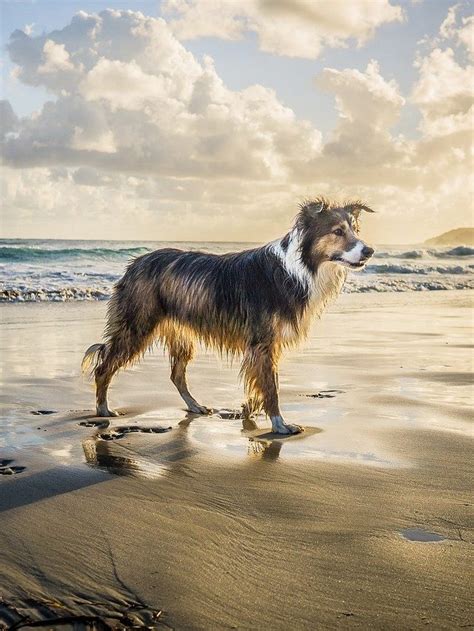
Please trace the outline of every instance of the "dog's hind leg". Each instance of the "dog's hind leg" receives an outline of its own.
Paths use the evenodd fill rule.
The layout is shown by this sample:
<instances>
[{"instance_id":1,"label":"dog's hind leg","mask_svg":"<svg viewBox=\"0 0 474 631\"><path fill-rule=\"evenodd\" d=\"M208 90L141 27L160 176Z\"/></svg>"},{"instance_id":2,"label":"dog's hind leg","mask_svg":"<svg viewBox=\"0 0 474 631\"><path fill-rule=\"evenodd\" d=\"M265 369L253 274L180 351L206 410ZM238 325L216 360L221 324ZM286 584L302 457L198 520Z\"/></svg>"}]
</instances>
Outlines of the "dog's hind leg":
<instances>
[{"instance_id":1,"label":"dog's hind leg","mask_svg":"<svg viewBox=\"0 0 474 631\"><path fill-rule=\"evenodd\" d=\"M105 346L103 354L103 359L98 364L94 372L96 385L96 400L97 416L106 417L117 416L120 414L109 408L107 398L108 389L111 381L116 372L121 368L130 363L144 352L152 342L152 335L144 335L140 336L136 335L130 336L129 331L125 330L116 334Z\"/></svg>"},{"instance_id":2,"label":"dog's hind leg","mask_svg":"<svg viewBox=\"0 0 474 631\"><path fill-rule=\"evenodd\" d=\"M108 417L119 416L119 413L109 408L107 397L108 389L113 376L121 366L113 366L112 362L106 360L98 366L95 371L96 393L96 414L100 417Z\"/></svg>"},{"instance_id":3,"label":"dog's hind leg","mask_svg":"<svg viewBox=\"0 0 474 631\"><path fill-rule=\"evenodd\" d=\"M253 345L245 354L242 366L241 373L244 377L245 387L248 399L248 408L256 409L259 402L271 420L273 432L281 434L295 434L304 430L298 425L288 424L284 421L279 406L277 365L278 355L271 346Z\"/></svg>"},{"instance_id":4,"label":"dog's hind leg","mask_svg":"<svg viewBox=\"0 0 474 631\"><path fill-rule=\"evenodd\" d=\"M96 403L98 416L117 416L118 414L108 406L107 394L110 383L115 373L120 369L136 360L149 348L155 338L157 326L162 318L162 311L158 303L147 298L147 285L141 285L136 282L130 285L121 281L122 285L118 286L109 304L108 319L106 330L106 341L99 354L99 360L94 371L96 386Z\"/></svg>"},{"instance_id":5,"label":"dog's hind leg","mask_svg":"<svg viewBox=\"0 0 474 631\"><path fill-rule=\"evenodd\" d=\"M83 372L87 372L91 365L95 365L91 373L95 376L96 392L97 416L117 416L118 414L108 408L107 399L107 390L114 372L119 368L114 368L109 356L107 358L108 348L107 343L93 344L85 353L82 363L82 368Z\"/></svg>"},{"instance_id":6,"label":"dog's hind leg","mask_svg":"<svg viewBox=\"0 0 474 631\"><path fill-rule=\"evenodd\" d=\"M186 379L186 368L194 353L194 347L192 341L182 336L177 336L167 337L166 344L170 355L171 371L171 380L176 387L179 393L186 405L188 410L197 414L207 414L211 413L211 409L199 404L189 391Z\"/></svg>"}]
</instances>

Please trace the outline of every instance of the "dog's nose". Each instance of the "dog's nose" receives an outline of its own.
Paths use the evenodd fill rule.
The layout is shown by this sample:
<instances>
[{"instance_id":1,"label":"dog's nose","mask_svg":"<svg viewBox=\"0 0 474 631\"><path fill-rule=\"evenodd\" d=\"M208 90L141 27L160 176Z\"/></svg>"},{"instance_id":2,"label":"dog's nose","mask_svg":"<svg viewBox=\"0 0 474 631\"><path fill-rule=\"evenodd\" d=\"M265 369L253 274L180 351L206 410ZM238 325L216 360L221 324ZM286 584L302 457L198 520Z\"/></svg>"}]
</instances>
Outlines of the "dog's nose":
<instances>
[{"instance_id":1,"label":"dog's nose","mask_svg":"<svg viewBox=\"0 0 474 631\"><path fill-rule=\"evenodd\" d=\"M365 258L370 258L374 253L374 249L368 246L364 246L364 247L362 250L362 256Z\"/></svg>"}]
</instances>

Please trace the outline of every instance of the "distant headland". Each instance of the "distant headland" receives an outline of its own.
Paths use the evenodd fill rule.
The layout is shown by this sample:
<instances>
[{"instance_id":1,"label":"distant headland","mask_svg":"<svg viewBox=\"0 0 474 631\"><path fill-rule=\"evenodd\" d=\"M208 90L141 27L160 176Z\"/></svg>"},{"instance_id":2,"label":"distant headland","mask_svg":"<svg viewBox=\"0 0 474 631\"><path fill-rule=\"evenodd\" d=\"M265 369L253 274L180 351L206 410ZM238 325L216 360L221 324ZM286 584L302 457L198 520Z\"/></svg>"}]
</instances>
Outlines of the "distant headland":
<instances>
[{"instance_id":1,"label":"distant headland","mask_svg":"<svg viewBox=\"0 0 474 631\"><path fill-rule=\"evenodd\" d=\"M424 242L427 245L435 246L462 245L474 245L474 227L463 227L448 231L429 239Z\"/></svg>"}]
</instances>

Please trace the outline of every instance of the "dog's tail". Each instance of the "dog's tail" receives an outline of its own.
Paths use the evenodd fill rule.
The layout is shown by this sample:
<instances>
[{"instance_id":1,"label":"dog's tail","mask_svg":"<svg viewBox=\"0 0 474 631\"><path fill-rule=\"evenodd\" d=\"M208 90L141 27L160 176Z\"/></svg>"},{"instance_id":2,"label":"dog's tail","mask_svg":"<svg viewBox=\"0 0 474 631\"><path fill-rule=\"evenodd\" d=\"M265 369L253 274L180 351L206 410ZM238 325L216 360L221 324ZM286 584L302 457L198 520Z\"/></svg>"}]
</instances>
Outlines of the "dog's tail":
<instances>
[{"instance_id":1,"label":"dog's tail","mask_svg":"<svg viewBox=\"0 0 474 631\"><path fill-rule=\"evenodd\" d=\"M81 367L82 373L87 373L91 378L96 368L100 361L102 361L106 347L105 343L97 343L90 346L86 351L81 363Z\"/></svg>"}]
</instances>

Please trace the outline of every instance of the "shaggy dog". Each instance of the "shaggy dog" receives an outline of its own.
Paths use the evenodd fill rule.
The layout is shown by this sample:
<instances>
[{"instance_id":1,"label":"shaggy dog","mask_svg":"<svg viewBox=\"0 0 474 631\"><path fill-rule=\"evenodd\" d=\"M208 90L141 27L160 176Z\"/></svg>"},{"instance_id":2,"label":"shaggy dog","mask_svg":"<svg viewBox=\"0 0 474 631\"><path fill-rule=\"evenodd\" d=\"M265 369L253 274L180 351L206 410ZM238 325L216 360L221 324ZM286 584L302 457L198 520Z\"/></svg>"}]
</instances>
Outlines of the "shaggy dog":
<instances>
[{"instance_id":1,"label":"shaggy dog","mask_svg":"<svg viewBox=\"0 0 474 631\"><path fill-rule=\"evenodd\" d=\"M375 251L358 238L360 211L374 212L359 201L339 205L318 198L303 203L292 228L284 237L264 246L235 253L220 255L166 248L136 258L129 264L123 277L116 285L109 304L104 343L91 346L84 355L83 368L93 364L98 416L117 416L107 403L107 390L115 372L140 358L155 340L162 342L168 350L171 364L171 378L191 413L208 414L210 410L196 401L189 391L186 380L186 368L193 355L196 340L225 354L243 356L241 371L247 396L244 413L248 418L262 410L270 417L273 431L280 434L293 434L302 431L301 426L286 424L279 408L277 366L283 349L295 344L305 337L313 317L320 316L328 301L340 294L348 269L361 270Z\"/></svg>"}]
</instances>

